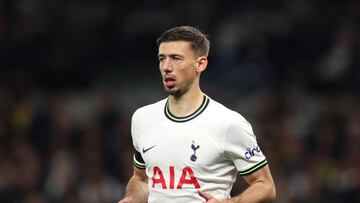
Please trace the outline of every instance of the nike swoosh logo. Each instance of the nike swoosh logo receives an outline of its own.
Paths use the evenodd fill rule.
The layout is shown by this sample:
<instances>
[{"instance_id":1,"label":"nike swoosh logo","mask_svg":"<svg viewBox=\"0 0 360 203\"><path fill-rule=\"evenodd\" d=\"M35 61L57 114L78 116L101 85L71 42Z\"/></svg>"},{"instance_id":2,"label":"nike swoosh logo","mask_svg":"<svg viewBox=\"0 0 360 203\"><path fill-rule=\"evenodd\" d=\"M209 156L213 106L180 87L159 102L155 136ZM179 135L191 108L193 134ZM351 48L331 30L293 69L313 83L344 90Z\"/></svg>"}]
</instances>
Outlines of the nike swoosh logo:
<instances>
[{"instance_id":1,"label":"nike swoosh logo","mask_svg":"<svg viewBox=\"0 0 360 203\"><path fill-rule=\"evenodd\" d=\"M145 153L156 146L155 144L154 146L152 146L146 149L145 150L144 146L142 152Z\"/></svg>"}]
</instances>

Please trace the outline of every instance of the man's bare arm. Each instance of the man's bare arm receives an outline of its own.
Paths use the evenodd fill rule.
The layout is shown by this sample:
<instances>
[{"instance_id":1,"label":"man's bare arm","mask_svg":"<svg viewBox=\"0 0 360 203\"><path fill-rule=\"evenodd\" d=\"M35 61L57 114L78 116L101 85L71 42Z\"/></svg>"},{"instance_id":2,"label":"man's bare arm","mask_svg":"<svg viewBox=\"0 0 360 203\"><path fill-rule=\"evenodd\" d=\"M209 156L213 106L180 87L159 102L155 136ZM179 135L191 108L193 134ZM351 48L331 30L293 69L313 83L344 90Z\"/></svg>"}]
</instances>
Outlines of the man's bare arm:
<instances>
[{"instance_id":1,"label":"man's bare arm","mask_svg":"<svg viewBox=\"0 0 360 203\"><path fill-rule=\"evenodd\" d=\"M125 196L121 201L120 199L119 203L146 203L148 198L148 189L147 185L148 179L145 170L136 168L134 168L134 173L133 175L130 179L128 183L126 189Z\"/></svg>"},{"instance_id":2,"label":"man's bare arm","mask_svg":"<svg viewBox=\"0 0 360 203\"><path fill-rule=\"evenodd\" d=\"M247 176L244 176L244 178L248 183L250 185L244 192L239 195L234 197L230 202L238 203L243 202L250 203L267 202L271 202L275 199L276 195L276 191L273 179L271 175L270 170L268 166L266 166L251 174Z\"/></svg>"}]
</instances>

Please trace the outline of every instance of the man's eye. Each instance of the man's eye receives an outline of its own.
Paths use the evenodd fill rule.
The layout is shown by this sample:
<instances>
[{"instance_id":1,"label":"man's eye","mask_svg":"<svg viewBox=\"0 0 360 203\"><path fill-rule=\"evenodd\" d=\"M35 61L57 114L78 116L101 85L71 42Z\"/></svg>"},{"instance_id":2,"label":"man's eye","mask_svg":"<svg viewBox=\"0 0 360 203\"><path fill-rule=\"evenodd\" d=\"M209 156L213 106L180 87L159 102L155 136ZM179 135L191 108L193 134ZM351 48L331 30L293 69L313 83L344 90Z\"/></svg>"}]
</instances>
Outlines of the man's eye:
<instances>
[{"instance_id":1,"label":"man's eye","mask_svg":"<svg viewBox=\"0 0 360 203\"><path fill-rule=\"evenodd\" d=\"M180 61L183 60L179 57L174 57L173 60L176 61Z\"/></svg>"}]
</instances>

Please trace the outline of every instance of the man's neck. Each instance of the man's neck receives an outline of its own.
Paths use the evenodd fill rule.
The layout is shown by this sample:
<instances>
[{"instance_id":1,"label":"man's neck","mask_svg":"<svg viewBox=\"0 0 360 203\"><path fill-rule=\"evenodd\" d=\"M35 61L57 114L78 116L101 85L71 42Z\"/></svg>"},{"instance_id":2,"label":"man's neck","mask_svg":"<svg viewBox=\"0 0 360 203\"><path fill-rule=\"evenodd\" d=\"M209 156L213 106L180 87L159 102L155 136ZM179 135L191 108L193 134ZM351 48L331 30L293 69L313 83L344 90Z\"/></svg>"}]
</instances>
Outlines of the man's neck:
<instances>
[{"instance_id":1,"label":"man's neck","mask_svg":"<svg viewBox=\"0 0 360 203\"><path fill-rule=\"evenodd\" d=\"M187 116L196 111L199 107L203 101L203 96L205 95L201 92L200 88L198 91L188 92L178 97L177 97L170 95L169 98L169 109L172 114L179 117Z\"/></svg>"}]
</instances>

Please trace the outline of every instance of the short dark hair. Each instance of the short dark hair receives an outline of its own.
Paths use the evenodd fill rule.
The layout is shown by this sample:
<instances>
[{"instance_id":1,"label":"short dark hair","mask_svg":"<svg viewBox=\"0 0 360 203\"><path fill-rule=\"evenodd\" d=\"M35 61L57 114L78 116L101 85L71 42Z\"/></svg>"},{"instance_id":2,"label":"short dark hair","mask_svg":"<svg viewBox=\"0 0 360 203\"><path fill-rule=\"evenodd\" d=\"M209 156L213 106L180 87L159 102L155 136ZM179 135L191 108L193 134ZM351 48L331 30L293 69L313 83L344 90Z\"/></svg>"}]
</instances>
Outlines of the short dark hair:
<instances>
[{"instance_id":1,"label":"short dark hair","mask_svg":"<svg viewBox=\"0 0 360 203\"><path fill-rule=\"evenodd\" d=\"M200 56L208 56L210 48L210 42L206 35L203 33L198 29L191 26L181 26L177 27L174 27L170 29L163 32L157 40L157 45L160 46L160 44L164 42L181 41L185 41L190 43L192 48L194 52Z\"/></svg>"}]
</instances>

